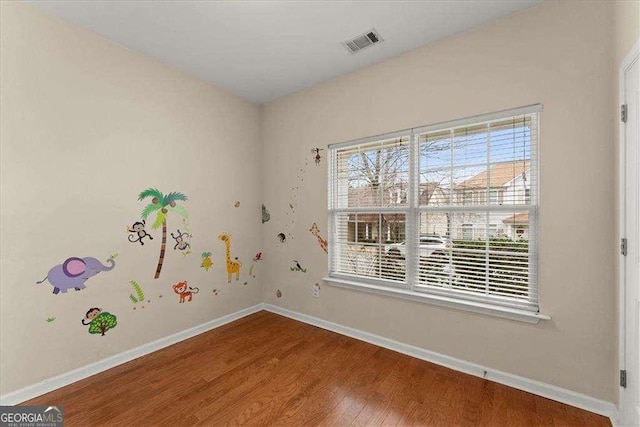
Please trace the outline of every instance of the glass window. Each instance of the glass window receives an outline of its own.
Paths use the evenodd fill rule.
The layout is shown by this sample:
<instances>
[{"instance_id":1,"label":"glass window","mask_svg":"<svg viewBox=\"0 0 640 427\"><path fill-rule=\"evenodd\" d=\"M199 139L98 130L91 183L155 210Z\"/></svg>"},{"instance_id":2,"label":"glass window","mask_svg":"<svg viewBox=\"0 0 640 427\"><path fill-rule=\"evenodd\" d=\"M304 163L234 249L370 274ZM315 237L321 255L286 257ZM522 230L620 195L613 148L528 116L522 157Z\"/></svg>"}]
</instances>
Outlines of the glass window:
<instances>
[{"instance_id":1,"label":"glass window","mask_svg":"<svg viewBox=\"0 0 640 427\"><path fill-rule=\"evenodd\" d=\"M349 279L351 283L373 284L391 288L402 288L417 295L434 294L530 311L538 311L535 256L530 244L535 237L537 208L536 203L537 179L538 109L534 106L528 111L506 112L475 120L467 119L401 132L388 136L330 146L329 211L331 240L329 277Z\"/></svg>"}]
</instances>

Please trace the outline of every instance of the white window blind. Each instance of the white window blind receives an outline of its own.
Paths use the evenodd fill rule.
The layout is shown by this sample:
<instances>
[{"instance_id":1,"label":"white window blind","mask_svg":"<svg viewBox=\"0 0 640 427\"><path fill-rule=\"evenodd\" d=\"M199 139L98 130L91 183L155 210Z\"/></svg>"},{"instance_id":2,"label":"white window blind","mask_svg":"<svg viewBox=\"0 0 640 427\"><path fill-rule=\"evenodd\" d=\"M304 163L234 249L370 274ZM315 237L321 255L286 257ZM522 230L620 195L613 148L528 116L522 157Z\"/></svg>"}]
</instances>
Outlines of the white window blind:
<instances>
[{"instance_id":1,"label":"white window blind","mask_svg":"<svg viewBox=\"0 0 640 427\"><path fill-rule=\"evenodd\" d=\"M537 172L538 121L539 105L504 112L398 132L393 134L330 146L329 202L330 242L329 276L425 295L429 294L534 312L539 311L536 270L538 177Z\"/></svg>"}]
</instances>

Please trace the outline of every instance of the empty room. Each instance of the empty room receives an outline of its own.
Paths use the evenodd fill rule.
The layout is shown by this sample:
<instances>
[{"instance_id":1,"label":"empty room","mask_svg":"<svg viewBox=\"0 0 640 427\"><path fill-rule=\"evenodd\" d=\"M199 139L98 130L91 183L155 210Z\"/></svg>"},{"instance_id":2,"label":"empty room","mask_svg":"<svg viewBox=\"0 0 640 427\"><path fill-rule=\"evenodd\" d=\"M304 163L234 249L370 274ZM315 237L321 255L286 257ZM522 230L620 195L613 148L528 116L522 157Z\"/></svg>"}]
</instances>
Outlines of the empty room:
<instances>
[{"instance_id":1,"label":"empty room","mask_svg":"<svg viewBox=\"0 0 640 427\"><path fill-rule=\"evenodd\" d=\"M640 83L640 0L213 1L0 0L0 426L88 426L351 425L640 426Z\"/></svg>"}]
</instances>

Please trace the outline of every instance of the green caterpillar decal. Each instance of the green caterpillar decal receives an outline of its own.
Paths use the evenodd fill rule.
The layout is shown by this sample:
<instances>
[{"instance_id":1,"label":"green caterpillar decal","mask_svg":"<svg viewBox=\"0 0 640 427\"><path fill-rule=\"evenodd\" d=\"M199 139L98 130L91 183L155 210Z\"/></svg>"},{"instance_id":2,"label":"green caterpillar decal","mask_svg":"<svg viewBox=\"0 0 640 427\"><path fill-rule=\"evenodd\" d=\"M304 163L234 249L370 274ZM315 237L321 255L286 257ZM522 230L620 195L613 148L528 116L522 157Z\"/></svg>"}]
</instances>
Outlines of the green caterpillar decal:
<instances>
[{"instance_id":1,"label":"green caterpillar decal","mask_svg":"<svg viewBox=\"0 0 640 427\"><path fill-rule=\"evenodd\" d=\"M133 303L135 304L139 301L131 294L130 293L129 297L132 302Z\"/></svg>"}]
</instances>

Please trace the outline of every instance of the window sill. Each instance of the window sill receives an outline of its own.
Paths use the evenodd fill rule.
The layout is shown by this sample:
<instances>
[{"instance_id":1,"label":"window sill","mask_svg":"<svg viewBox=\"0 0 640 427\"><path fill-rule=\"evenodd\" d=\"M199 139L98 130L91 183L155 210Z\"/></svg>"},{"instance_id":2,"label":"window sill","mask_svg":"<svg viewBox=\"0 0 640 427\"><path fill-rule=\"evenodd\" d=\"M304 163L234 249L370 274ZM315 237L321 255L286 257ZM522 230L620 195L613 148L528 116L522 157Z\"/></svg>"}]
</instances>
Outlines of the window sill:
<instances>
[{"instance_id":1,"label":"window sill","mask_svg":"<svg viewBox=\"0 0 640 427\"><path fill-rule=\"evenodd\" d=\"M429 294L425 294L404 289L396 289L339 278L333 277L326 277L322 280L329 285L343 288L359 290L370 293L398 298L450 308L519 321L532 324L536 324L541 320L551 320L550 316L545 314L529 312L529 311L497 306L489 304L471 301L465 301L443 296Z\"/></svg>"}]
</instances>

